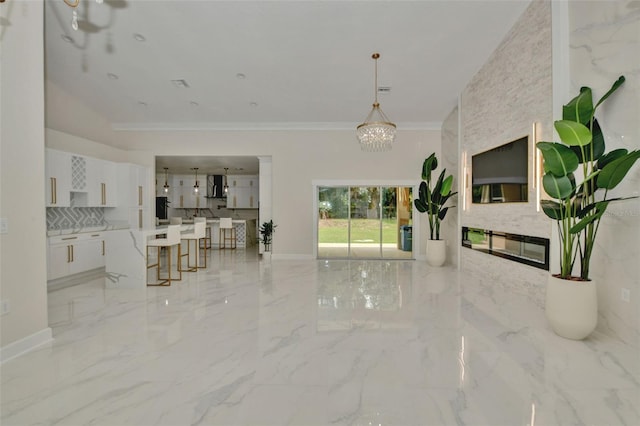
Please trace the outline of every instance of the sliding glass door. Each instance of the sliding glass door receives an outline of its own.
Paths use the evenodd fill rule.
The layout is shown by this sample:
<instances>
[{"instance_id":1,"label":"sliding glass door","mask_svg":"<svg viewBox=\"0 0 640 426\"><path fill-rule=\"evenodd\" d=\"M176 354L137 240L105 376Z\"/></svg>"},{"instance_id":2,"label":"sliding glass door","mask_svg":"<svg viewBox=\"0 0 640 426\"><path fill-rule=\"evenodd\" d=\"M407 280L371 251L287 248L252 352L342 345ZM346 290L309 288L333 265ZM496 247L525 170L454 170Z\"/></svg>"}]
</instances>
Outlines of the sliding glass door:
<instances>
[{"instance_id":1,"label":"sliding glass door","mask_svg":"<svg viewBox=\"0 0 640 426\"><path fill-rule=\"evenodd\" d=\"M317 226L318 238L317 258L347 258L370 259L395 258L412 258L411 223L411 187L359 186L339 186L333 187L323 186L318 188L318 222Z\"/></svg>"}]
</instances>

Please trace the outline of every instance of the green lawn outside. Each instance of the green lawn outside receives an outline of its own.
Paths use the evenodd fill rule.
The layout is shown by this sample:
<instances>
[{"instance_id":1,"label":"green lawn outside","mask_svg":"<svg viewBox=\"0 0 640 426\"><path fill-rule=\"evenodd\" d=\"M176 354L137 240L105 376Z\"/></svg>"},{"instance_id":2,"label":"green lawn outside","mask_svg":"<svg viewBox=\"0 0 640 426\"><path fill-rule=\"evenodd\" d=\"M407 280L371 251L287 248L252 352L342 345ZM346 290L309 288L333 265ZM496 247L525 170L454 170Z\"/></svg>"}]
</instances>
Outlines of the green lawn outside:
<instances>
[{"instance_id":1,"label":"green lawn outside","mask_svg":"<svg viewBox=\"0 0 640 426\"><path fill-rule=\"evenodd\" d=\"M319 243L346 243L348 238L348 219L321 219L319 223ZM379 244L380 240L380 234L379 227L380 223L378 219L351 219L351 242L367 242ZM382 233L383 243L387 243L396 244L398 239L397 230L397 223L396 219L382 219Z\"/></svg>"}]
</instances>

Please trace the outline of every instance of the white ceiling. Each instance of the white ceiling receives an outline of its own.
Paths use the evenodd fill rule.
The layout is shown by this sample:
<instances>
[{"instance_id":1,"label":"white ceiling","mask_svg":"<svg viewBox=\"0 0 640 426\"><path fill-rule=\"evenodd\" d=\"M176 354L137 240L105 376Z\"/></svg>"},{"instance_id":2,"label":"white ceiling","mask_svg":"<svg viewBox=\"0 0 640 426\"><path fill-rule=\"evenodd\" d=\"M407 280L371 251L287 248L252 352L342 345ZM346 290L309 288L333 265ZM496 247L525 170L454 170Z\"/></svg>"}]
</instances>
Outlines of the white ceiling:
<instances>
[{"instance_id":1,"label":"white ceiling","mask_svg":"<svg viewBox=\"0 0 640 426\"><path fill-rule=\"evenodd\" d=\"M46 78L100 114L116 129L135 129L354 128L369 112L374 96L374 63L370 54L380 52L378 86L391 86L391 92L378 95L381 107L399 129L437 127L456 104L458 95L504 37L528 4L529 0L493 1L325 1L105 0L103 5L90 0L79 0L80 31L71 30L72 9L61 0L46 0L45 21ZM170 81L184 79L190 88L176 88ZM141 34L146 41L136 41L135 34Z\"/></svg>"}]
</instances>

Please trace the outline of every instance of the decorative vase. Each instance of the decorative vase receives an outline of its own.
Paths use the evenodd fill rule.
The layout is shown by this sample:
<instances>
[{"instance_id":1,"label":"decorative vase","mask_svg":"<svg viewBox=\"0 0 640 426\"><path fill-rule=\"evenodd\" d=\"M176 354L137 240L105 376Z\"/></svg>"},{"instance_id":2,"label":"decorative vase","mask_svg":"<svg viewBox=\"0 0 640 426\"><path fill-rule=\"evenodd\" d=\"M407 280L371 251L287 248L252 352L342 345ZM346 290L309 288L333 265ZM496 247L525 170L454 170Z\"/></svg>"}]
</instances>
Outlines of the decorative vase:
<instances>
[{"instance_id":1,"label":"decorative vase","mask_svg":"<svg viewBox=\"0 0 640 426\"><path fill-rule=\"evenodd\" d=\"M426 258L428 265L436 267L441 266L445 263L446 259L446 240L427 240L426 253Z\"/></svg>"},{"instance_id":2,"label":"decorative vase","mask_svg":"<svg viewBox=\"0 0 640 426\"><path fill-rule=\"evenodd\" d=\"M262 253L262 260L265 261L271 261L271 253L270 251L266 251Z\"/></svg>"},{"instance_id":3,"label":"decorative vase","mask_svg":"<svg viewBox=\"0 0 640 426\"><path fill-rule=\"evenodd\" d=\"M550 275L547 284L545 309L547 318L552 328L556 334L562 337L575 340L581 340L587 337L596 328L598 316L596 284L593 280L589 281L566 280Z\"/></svg>"}]
</instances>

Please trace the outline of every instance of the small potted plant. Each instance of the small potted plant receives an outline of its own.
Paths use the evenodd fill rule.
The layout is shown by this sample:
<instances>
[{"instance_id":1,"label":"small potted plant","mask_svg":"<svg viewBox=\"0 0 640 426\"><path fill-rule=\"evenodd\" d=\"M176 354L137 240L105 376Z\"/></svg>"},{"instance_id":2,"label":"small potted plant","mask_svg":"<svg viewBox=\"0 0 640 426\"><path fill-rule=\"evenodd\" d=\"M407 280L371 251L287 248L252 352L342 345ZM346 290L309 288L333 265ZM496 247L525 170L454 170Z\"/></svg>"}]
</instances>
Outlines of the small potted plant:
<instances>
[{"instance_id":1,"label":"small potted plant","mask_svg":"<svg viewBox=\"0 0 640 426\"><path fill-rule=\"evenodd\" d=\"M546 293L546 315L554 331L560 336L577 340L585 338L595 329L597 322L597 302L596 285L589 275L591 259L600 222L609 204L626 198L608 198L609 192L623 180L629 170L640 157L640 150L630 152L625 149L615 149L606 154L604 137L595 115L596 109L625 82L622 75L594 106L592 99L592 90L588 87L582 87L579 94L563 107L563 119L553 123L562 142L538 142L537 146L542 154L544 162L543 188L551 199L541 201L541 206L545 214L556 222L560 241L560 272L549 277ZM581 267L579 276L573 275L576 259ZM579 170L578 177L573 173Z\"/></svg>"},{"instance_id":2,"label":"small potted plant","mask_svg":"<svg viewBox=\"0 0 640 426\"><path fill-rule=\"evenodd\" d=\"M422 180L419 187L418 198L414 200L414 204L419 212L428 214L430 232L427 247L426 255L428 264L432 266L439 266L443 265L446 259L446 242L440 239L440 223L446 216L449 206L444 207L448 200L458 192L452 192L453 175L445 176L446 172L446 168L442 170L437 180L434 185L432 178L432 171L438 167L438 161L434 152L429 157L424 160L422 170Z\"/></svg>"},{"instance_id":3,"label":"small potted plant","mask_svg":"<svg viewBox=\"0 0 640 426\"><path fill-rule=\"evenodd\" d=\"M263 257L270 257L272 240L273 234L276 226L273 222L273 220L269 220L271 221L264 222L260 228L259 227L259 232L261 236L260 241L264 244L264 248Z\"/></svg>"}]
</instances>

